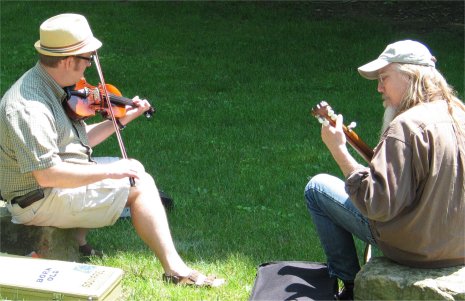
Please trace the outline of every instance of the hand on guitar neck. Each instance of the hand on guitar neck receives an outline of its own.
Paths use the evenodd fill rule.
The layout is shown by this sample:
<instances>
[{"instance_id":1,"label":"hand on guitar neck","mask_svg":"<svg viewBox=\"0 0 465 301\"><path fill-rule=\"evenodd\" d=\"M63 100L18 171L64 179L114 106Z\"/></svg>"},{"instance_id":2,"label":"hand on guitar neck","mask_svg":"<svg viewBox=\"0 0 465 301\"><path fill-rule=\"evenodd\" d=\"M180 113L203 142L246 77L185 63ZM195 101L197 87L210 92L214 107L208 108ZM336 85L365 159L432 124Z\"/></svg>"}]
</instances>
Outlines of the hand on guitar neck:
<instances>
[{"instance_id":1,"label":"hand on guitar neck","mask_svg":"<svg viewBox=\"0 0 465 301\"><path fill-rule=\"evenodd\" d=\"M352 127L348 127L342 124L342 128L345 135L348 143L368 162L370 162L373 156L373 151L366 143L362 141L359 137L352 129ZM329 105L326 101L322 101L318 104L312 108L311 113L314 117L318 119L320 123L327 125L335 126L336 124L337 115Z\"/></svg>"}]
</instances>

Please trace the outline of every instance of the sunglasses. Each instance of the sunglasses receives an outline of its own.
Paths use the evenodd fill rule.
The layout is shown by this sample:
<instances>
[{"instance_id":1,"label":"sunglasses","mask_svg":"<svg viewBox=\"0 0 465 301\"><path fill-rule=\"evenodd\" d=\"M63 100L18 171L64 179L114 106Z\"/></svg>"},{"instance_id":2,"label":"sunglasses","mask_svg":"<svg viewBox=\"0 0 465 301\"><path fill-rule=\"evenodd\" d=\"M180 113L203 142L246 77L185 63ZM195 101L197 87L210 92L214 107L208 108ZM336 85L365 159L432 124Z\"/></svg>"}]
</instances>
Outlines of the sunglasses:
<instances>
[{"instance_id":1,"label":"sunglasses","mask_svg":"<svg viewBox=\"0 0 465 301\"><path fill-rule=\"evenodd\" d=\"M82 56L76 55L74 57L88 61L89 66L91 65L94 57L94 55L92 55L89 57Z\"/></svg>"}]
</instances>

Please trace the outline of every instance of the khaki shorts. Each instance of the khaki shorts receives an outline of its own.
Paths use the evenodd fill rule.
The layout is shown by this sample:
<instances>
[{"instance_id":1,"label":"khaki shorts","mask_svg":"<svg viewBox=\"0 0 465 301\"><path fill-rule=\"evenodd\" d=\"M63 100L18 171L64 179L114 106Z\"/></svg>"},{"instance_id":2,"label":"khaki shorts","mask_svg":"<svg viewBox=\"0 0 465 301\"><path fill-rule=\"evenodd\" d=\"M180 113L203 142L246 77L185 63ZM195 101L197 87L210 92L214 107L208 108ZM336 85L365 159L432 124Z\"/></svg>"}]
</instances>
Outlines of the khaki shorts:
<instances>
[{"instance_id":1,"label":"khaki shorts","mask_svg":"<svg viewBox=\"0 0 465 301\"><path fill-rule=\"evenodd\" d=\"M128 178L118 179L119 180L108 179L85 186L74 188L50 188L44 189L45 198L23 209L16 204L12 205L8 204L8 209L12 215L12 223L40 226L51 226L61 228L94 228L112 225L118 220L126 204L128 198L130 186Z\"/></svg>"}]
</instances>

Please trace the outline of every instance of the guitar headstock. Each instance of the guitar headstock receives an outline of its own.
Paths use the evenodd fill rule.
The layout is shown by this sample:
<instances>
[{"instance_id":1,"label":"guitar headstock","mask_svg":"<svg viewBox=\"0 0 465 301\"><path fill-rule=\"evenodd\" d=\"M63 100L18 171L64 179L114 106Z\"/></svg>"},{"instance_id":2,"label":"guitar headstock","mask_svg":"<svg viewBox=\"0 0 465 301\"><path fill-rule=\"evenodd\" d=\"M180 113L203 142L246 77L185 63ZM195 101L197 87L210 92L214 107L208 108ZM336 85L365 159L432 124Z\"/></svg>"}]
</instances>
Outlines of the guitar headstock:
<instances>
[{"instance_id":1,"label":"guitar headstock","mask_svg":"<svg viewBox=\"0 0 465 301\"><path fill-rule=\"evenodd\" d=\"M329 104L325 101L321 101L321 102L312 108L311 113L314 117L318 119L319 122L325 125L327 125L330 123L334 125L337 116L334 111Z\"/></svg>"},{"instance_id":2,"label":"guitar headstock","mask_svg":"<svg viewBox=\"0 0 465 301\"><path fill-rule=\"evenodd\" d=\"M348 126L342 125L342 129L347 139L347 142L369 163L373 157L373 150L361 140L358 136L352 129L355 128L356 124L355 122L351 122ZM330 124L335 127L336 123L337 115L331 107L326 101L322 101L311 109L311 114L321 123L326 126Z\"/></svg>"}]
</instances>

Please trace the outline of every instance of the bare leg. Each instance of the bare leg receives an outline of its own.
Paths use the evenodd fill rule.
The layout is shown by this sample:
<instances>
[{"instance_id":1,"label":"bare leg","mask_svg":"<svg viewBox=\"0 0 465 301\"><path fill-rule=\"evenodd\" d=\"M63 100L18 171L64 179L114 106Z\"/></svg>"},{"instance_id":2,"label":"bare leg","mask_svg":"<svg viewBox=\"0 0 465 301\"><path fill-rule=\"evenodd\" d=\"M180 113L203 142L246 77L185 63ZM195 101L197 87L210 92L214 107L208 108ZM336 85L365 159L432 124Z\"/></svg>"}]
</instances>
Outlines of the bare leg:
<instances>
[{"instance_id":1,"label":"bare leg","mask_svg":"<svg viewBox=\"0 0 465 301\"><path fill-rule=\"evenodd\" d=\"M170 231L165 211L159 195L158 190L152 177L148 174L144 172L144 176L137 182L136 187L131 188L128 200L128 206L130 207L132 220L136 231L141 238L149 247L153 251L160 261L166 274L171 275L186 276L192 271L181 258L175 248Z\"/></svg>"},{"instance_id":2,"label":"bare leg","mask_svg":"<svg viewBox=\"0 0 465 301\"><path fill-rule=\"evenodd\" d=\"M83 228L77 228L75 232L75 238L78 243L79 246L83 246L83 245L87 244L86 236L90 230L91 229Z\"/></svg>"},{"instance_id":3,"label":"bare leg","mask_svg":"<svg viewBox=\"0 0 465 301\"><path fill-rule=\"evenodd\" d=\"M86 238L88 233L91 229L85 228L77 228L75 232L75 238L78 244L81 255L88 256L95 256L102 257L104 254L100 251L93 249L89 244L88 246Z\"/></svg>"}]
</instances>

